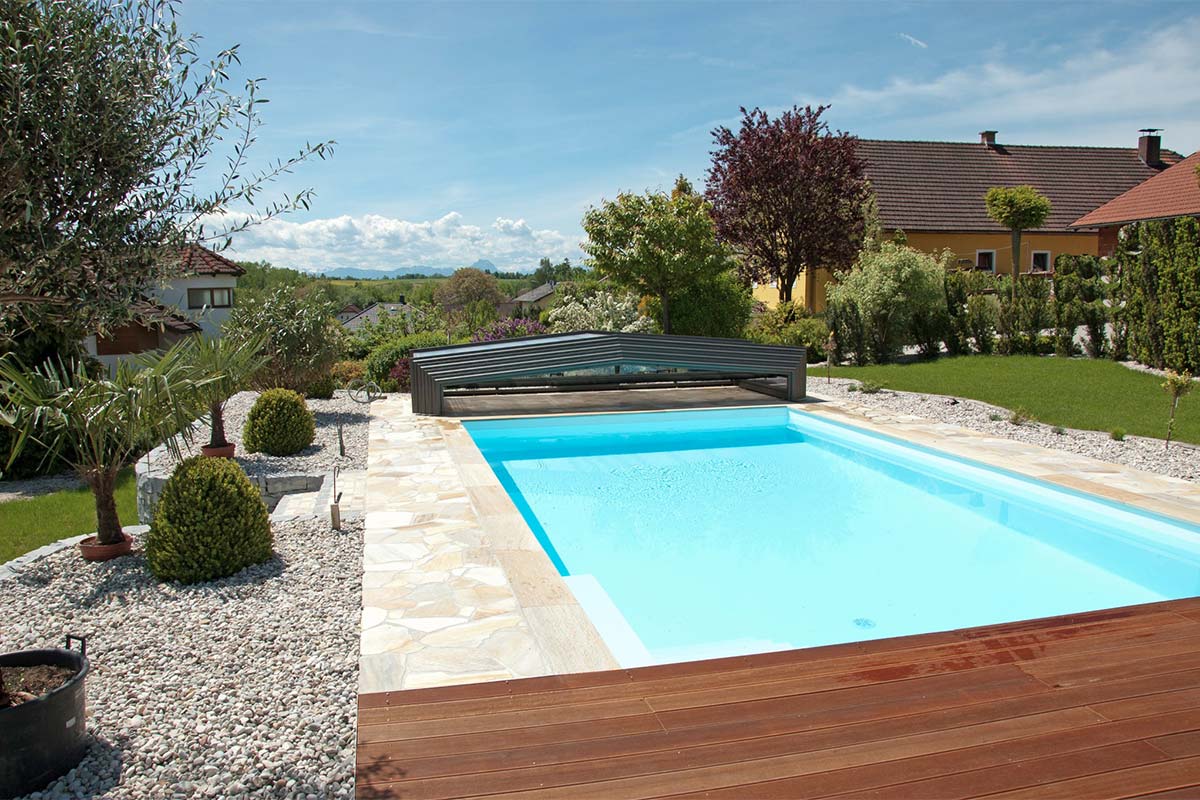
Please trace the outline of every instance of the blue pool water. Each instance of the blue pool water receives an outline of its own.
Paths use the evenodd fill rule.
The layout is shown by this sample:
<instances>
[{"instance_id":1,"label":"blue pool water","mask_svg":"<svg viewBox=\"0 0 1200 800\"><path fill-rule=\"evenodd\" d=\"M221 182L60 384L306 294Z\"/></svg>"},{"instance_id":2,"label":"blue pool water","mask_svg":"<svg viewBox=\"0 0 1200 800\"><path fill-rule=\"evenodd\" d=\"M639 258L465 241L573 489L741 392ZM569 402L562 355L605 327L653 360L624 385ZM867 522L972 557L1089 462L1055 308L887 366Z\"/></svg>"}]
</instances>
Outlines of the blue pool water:
<instances>
[{"instance_id":1,"label":"blue pool water","mask_svg":"<svg viewBox=\"0 0 1200 800\"><path fill-rule=\"evenodd\" d=\"M781 407L768 408L578 416L467 422L467 429L618 659L626 666L794 648L959 628L1200 595L1200 528Z\"/></svg>"}]
</instances>

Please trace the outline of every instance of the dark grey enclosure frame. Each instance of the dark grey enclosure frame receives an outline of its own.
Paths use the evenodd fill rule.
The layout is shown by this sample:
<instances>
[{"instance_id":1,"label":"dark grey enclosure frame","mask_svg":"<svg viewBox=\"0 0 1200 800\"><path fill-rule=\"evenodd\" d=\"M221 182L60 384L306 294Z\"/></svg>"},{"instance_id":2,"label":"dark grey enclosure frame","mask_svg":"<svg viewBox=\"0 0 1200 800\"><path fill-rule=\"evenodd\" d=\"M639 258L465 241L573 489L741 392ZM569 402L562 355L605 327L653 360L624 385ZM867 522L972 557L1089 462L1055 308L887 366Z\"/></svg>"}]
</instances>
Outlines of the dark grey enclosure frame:
<instances>
[{"instance_id":1,"label":"dark grey enclosure frame","mask_svg":"<svg viewBox=\"0 0 1200 800\"><path fill-rule=\"evenodd\" d=\"M413 412L431 415L443 414L446 394L476 394L486 391L500 392L567 391L628 388L652 384L695 385L734 383L794 402L805 398L806 356L804 347L765 345L742 340L684 336L602 332L574 332L414 350L410 359ZM614 374L587 376L546 374L562 371L626 366L688 370L684 372ZM778 377L787 381L784 391L758 380Z\"/></svg>"}]
</instances>

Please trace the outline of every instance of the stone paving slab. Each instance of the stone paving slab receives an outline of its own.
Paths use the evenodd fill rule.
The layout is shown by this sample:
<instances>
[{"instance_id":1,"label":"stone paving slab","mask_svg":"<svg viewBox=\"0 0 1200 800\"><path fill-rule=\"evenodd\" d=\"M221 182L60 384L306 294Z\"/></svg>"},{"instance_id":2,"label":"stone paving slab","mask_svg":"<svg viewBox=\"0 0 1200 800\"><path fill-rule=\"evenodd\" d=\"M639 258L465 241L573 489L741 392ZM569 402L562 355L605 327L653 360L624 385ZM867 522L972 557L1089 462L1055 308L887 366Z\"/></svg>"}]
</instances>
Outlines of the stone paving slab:
<instances>
[{"instance_id":1,"label":"stone paving slab","mask_svg":"<svg viewBox=\"0 0 1200 800\"><path fill-rule=\"evenodd\" d=\"M810 393L810 401L790 406L798 411L828 416L839 421L932 448L994 467L1019 473L1068 488L1096 495L1145 510L1200 524L1200 485L1182 479L1151 473L1073 453L997 437L908 414L902 414Z\"/></svg>"},{"instance_id":2,"label":"stone paving slab","mask_svg":"<svg viewBox=\"0 0 1200 800\"><path fill-rule=\"evenodd\" d=\"M413 416L407 396L393 396L372 404L366 495L360 693L368 693L616 668L616 662L458 420Z\"/></svg>"}]
</instances>

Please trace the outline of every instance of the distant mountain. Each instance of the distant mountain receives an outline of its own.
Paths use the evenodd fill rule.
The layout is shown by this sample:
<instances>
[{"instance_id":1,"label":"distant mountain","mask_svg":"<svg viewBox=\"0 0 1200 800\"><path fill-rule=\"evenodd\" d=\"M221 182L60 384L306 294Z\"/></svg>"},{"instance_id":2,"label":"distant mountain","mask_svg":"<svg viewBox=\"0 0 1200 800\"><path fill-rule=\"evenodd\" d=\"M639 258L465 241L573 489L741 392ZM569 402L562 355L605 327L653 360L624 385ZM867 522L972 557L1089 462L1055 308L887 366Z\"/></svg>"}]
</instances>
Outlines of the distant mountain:
<instances>
[{"instance_id":1,"label":"distant mountain","mask_svg":"<svg viewBox=\"0 0 1200 800\"><path fill-rule=\"evenodd\" d=\"M401 278L412 275L441 276L449 276L459 268L435 267L418 265L388 270L345 267L330 269L316 269L309 271L313 274L322 275L334 279L364 280ZM471 266L480 270L496 272L500 271L492 261L481 258L474 262ZM512 271L529 271L527 270L513 269Z\"/></svg>"},{"instance_id":2,"label":"distant mountain","mask_svg":"<svg viewBox=\"0 0 1200 800\"><path fill-rule=\"evenodd\" d=\"M346 267L333 269L313 270L313 274L322 274L329 278L362 280L399 278L411 275L433 275L448 276L454 272L456 268L440 268L424 266L414 266L389 270L382 270Z\"/></svg>"}]
</instances>

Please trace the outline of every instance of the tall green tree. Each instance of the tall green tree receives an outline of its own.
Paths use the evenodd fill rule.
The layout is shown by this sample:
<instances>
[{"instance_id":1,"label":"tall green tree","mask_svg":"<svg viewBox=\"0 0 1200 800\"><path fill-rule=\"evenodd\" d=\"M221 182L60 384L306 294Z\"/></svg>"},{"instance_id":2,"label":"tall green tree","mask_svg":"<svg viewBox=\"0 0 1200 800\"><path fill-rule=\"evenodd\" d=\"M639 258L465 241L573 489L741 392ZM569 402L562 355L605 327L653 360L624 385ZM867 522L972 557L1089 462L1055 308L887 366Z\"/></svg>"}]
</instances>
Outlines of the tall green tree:
<instances>
[{"instance_id":1,"label":"tall green tree","mask_svg":"<svg viewBox=\"0 0 1200 800\"><path fill-rule=\"evenodd\" d=\"M621 193L616 199L588 209L582 223L588 238L582 245L596 271L620 286L657 301L662 332L671 333L671 303L696 283L713 279L734 266L729 251L717 240L708 202L693 191L691 186L681 175L671 194L648 192L644 194Z\"/></svg>"},{"instance_id":2,"label":"tall green tree","mask_svg":"<svg viewBox=\"0 0 1200 800\"><path fill-rule=\"evenodd\" d=\"M1020 273L1020 258L1022 235L1023 231L1040 228L1045 222L1051 210L1051 201L1029 184L1011 187L991 187L985 194L985 203L989 217L1001 225L1010 230L1012 239L1012 260L1013 296L1015 300L1017 277Z\"/></svg>"},{"instance_id":3,"label":"tall green tree","mask_svg":"<svg viewBox=\"0 0 1200 800\"><path fill-rule=\"evenodd\" d=\"M188 241L228 242L231 235L264 219L310 205L311 189L264 204L260 195L270 182L312 156L326 157L333 143L307 144L294 156L256 166L249 157L261 119L260 80L250 80L241 93L228 88L230 69L240 62L236 46L205 62L199 55L199 39L178 31L175 0L0 0L0 339L46 324L69 324L81 333L104 332L129 319L129 300L148 285L179 273L179 248ZM223 174L211 174L205 166L215 161L224 164Z\"/></svg>"}]
</instances>

